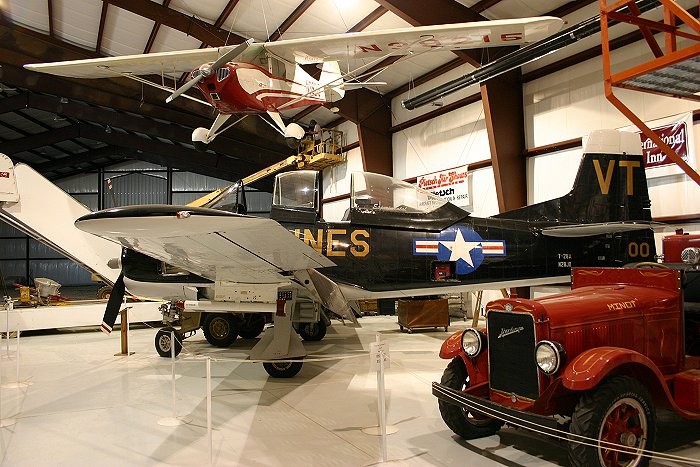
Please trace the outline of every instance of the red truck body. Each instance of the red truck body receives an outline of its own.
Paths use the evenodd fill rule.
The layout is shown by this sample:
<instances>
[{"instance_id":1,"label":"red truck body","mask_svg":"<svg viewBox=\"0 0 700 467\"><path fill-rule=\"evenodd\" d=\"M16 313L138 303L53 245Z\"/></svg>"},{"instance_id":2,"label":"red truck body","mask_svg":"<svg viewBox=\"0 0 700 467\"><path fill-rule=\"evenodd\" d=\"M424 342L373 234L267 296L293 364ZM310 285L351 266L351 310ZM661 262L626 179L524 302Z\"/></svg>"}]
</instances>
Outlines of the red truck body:
<instances>
[{"instance_id":1,"label":"red truck body","mask_svg":"<svg viewBox=\"0 0 700 467\"><path fill-rule=\"evenodd\" d=\"M572 291L534 300L515 298L495 300L486 306L486 328L471 328L454 334L444 342L440 352L441 358L452 360L439 384L433 383L433 392L438 398L443 419L460 437L473 438L495 433L504 421L528 428L536 428L555 435L563 429L571 440L583 436L604 442L597 447L570 441L570 459L573 465L642 465L648 461L644 451L653 449L655 430L655 407L671 408L687 419L700 419L700 308L695 304L684 304L684 287L689 280L700 283L698 272L664 268L577 268L572 271Z\"/></svg>"}]
</instances>

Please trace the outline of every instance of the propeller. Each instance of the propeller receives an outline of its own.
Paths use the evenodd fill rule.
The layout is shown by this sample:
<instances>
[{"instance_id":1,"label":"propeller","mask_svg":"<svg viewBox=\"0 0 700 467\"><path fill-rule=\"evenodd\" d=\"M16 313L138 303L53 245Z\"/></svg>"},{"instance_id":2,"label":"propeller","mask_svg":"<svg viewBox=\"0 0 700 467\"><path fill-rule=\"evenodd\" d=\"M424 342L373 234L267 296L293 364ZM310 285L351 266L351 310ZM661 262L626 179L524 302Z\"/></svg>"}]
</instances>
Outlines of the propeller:
<instances>
[{"instance_id":1,"label":"propeller","mask_svg":"<svg viewBox=\"0 0 700 467\"><path fill-rule=\"evenodd\" d=\"M191 79L172 93L166 100L167 104L191 88L203 79L218 71L223 66L230 61L234 60L238 56L255 41L251 38L235 47L224 54L210 65L204 65L200 66L199 71L200 72L196 77Z\"/></svg>"},{"instance_id":2,"label":"propeller","mask_svg":"<svg viewBox=\"0 0 700 467\"><path fill-rule=\"evenodd\" d=\"M125 292L124 276L122 271L118 277L114 284L107 303L101 326L102 331L108 334L110 334L120 310Z\"/></svg>"}]
</instances>

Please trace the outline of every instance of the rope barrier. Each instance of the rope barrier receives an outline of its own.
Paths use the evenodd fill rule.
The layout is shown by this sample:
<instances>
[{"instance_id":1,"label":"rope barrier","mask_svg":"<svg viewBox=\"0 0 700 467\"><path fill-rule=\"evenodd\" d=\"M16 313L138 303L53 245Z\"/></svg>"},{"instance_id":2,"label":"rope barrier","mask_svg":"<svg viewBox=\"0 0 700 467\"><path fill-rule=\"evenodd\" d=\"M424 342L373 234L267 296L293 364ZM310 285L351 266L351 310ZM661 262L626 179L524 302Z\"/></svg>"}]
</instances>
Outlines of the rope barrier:
<instances>
[{"instance_id":1,"label":"rope barrier","mask_svg":"<svg viewBox=\"0 0 700 467\"><path fill-rule=\"evenodd\" d=\"M469 408L484 414L492 418L496 418L511 425L522 428L547 436L596 448L601 447L626 454L641 454L652 459L672 461L678 462L686 464L697 465L700 463L700 459L696 459L643 449L633 448L619 444L584 436L553 428L544 427L533 422L519 418L510 415L474 401L464 402L456 398L449 392L444 390L438 386L432 386L440 393L457 402L460 406L465 405ZM546 430L538 429L539 428L546 428Z\"/></svg>"}]
</instances>

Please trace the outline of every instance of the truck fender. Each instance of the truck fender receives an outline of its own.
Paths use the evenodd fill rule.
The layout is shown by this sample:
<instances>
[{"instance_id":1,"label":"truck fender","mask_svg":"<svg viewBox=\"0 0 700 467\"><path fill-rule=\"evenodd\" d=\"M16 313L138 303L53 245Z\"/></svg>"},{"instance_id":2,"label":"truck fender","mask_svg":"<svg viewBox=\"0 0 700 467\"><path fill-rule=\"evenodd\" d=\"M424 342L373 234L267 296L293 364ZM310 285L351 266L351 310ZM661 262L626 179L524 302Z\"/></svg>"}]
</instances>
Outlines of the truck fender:
<instances>
[{"instance_id":1,"label":"truck fender","mask_svg":"<svg viewBox=\"0 0 700 467\"><path fill-rule=\"evenodd\" d=\"M454 333L444 341L441 347L439 354L440 358L445 359L452 359L457 356L462 354L463 352L461 345L461 339L463 331L461 330Z\"/></svg>"},{"instance_id":2,"label":"truck fender","mask_svg":"<svg viewBox=\"0 0 700 467\"><path fill-rule=\"evenodd\" d=\"M647 378L653 374L661 386L665 386L663 376L653 362L645 356L633 350L615 347L599 347L584 351L567 364L562 377L562 384L568 389L574 391L585 391L597 386L603 379L618 368L632 364L636 368L635 373L644 373Z\"/></svg>"}]
</instances>

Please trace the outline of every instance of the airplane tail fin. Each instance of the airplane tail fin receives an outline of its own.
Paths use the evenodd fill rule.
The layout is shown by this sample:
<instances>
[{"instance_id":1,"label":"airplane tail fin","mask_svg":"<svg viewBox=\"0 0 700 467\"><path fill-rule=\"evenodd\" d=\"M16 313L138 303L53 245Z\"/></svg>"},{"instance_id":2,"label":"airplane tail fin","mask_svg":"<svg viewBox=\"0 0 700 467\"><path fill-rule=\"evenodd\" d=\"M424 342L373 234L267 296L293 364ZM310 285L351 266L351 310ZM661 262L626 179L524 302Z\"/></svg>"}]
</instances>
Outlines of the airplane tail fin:
<instances>
[{"instance_id":1,"label":"airplane tail fin","mask_svg":"<svg viewBox=\"0 0 700 467\"><path fill-rule=\"evenodd\" d=\"M324 86L325 98L326 101L331 102L339 100L343 98L345 93L345 90L343 86L343 78L337 61L328 61L323 62L321 76L320 74L319 85Z\"/></svg>"},{"instance_id":2,"label":"airplane tail fin","mask_svg":"<svg viewBox=\"0 0 700 467\"><path fill-rule=\"evenodd\" d=\"M644 164L639 136L635 133L612 130L602 130L591 133L587 141L572 191L562 197L499 214L495 217L520 220L545 221L575 224L637 223L647 224L651 222L650 202Z\"/></svg>"}]
</instances>

